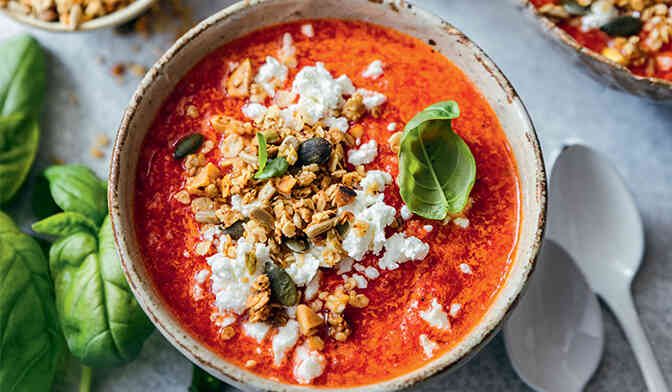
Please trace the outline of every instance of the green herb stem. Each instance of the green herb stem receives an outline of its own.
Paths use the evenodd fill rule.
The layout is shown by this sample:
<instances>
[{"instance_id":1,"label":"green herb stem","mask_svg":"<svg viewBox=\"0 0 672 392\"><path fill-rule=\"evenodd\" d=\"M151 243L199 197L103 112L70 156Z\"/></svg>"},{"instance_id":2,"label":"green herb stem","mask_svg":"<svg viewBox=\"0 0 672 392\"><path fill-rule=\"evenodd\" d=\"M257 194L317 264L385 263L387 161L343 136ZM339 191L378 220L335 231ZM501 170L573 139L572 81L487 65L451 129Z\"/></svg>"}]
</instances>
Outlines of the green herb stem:
<instances>
[{"instance_id":1,"label":"green herb stem","mask_svg":"<svg viewBox=\"0 0 672 392\"><path fill-rule=\"evenodd\" d=\"M90 392L91 390L92 376L93 372L92 368L88 366L82 365L81 368L81 372L80 385L79 392Z\"/></svg>"}]
</instances>

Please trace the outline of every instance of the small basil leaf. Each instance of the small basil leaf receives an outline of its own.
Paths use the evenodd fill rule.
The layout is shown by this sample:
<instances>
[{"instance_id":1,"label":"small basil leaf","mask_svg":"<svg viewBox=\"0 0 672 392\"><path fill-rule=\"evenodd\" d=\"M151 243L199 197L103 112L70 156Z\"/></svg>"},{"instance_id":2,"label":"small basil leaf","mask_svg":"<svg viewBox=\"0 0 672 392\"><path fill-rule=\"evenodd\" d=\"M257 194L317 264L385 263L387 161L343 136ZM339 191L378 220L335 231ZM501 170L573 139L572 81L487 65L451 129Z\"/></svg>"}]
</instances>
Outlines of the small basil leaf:
<instances>
[{"instance_id":1,"label":"small basil leaf","mask_svg":"<svg viewBox=\"0 0 672 392\"><path fill-rule=\"evenodd\" d=\"M49 167L44 173L50 184L50 188L52 196L57 205L63 210L67 212L77 212L86 216L93 220L99 225L107 214L107 186L105 182L100 179L89 168L79 165L63 165Z\"/></svg>"},{"instance_id":2,"label":"small basil leaf","mask_svg":"<svg viewBox=\"0 0 672 392\"><path fill-rule=\"evenodd\" d=\"M89 218L79 213L73 212L62 212L35 223L31 226L35 232L58 237L63 237L71 235L75 233L84 231L96 235L98 230L95 222Z\"/></svg>"},{"instance_id":3,"label":"small basil leaf","mask_svg":"<svg viewBox=\"0 0 672 392\"><path fill-rule=\"evenodd\" d=\"M459 108L453 100L434 104L418 114L406 125L400 146L399 159L399 181L401 197L412 212L429 219L442 220L448 213L457 214L463 210L475 181L476 167L474 158L467 144L452 130L451 120L459 116Z\"/></svg>"},{"instance_id":4,"label":"small basil leaf","mask_svg":"<svg viewBox=\"0 0 672 392\"><path fill-rule=\"evenodd\" d=\"M269 277L271 293L273 300L285 306L294 306L298 301L298 292L295 283L286 271L272 262L267 262L265 266L265 274Z\"/></svg>"},{"instance_id":5,"label":"small basil leaf","mask_svg":"<svg viewBox=\"0 0 672 392\"><path fill-rule=\"evenodd\" d=\"M216 378L206 372L196 365L193 365L192 372L192 377L191 384L188 390L190 392L220 392L222 389L224 384Z\"/></svg>"},{"instance_id":6,"label":"small basil leaf","mask_svg":"<svg viewBox=\"0 0 672 392\"><path fill-rule=\"evenodd\" d=\"M266 139L263 133L257 133L258 145L258 161L259 167L258 171L255 176L260 175L263 171L266 166L268 156Z\"/></svg>"},{"instance_id":7,"label":"small basil leaf","mask_svg":"<svg viewBox=\"0 0 672 392\"><path fill-rule=\"evenodd\" d=\"M36 178L33 188L32 201L32 208L34 216L39 220L44 219L50 216L58 213L62 211L56 204L51 196L49 186L49 182L43 174L39 174Z\"/></svg>"},{"instance_id":8,"label":"small basil leaf","mask_svg":"<svg viewBox=\"0 0 672 392\"><path fill-rule=\"evenodd\" d=\"M563 7L570 15L577 16L583 16L587 14L588 14L588 7L584 7L579 4L576 0L564 0L562 3Z\"/></svg>"},{"instance_id":9,"label":"small basil leaf","mask_svg":"<svg viewBox=\"0 0 672 392\"><path fill-rule=\"evenodd\" d=\"M267 164L262 172L255 174L254 178L260 180L270 179L271 178L281 176L287 171L289 165L284 157L278 157L273 159Z\"/></svg>"},{"instance_id":10,"label":"small basil leaf","mask_svg":"<svg viewBox=\"0 0 672 392\"><path fill-rule=\"evenodd\" d=\"M5 41L0 46L0 58L2 62L0 66L0 116L5 116L17 113L24 113L35 118L40 114L45 95L46 77L46 68L44 52L37 41L29 35L22 35Z\"/></svg>"},{"instance_id":11,"label":"small basil leaf","mask_svg":"<svg viewBox=\"0 0 672 392\"><path fill-rule=\"evenodd\" d=\"M203 135L196 133L183 137L177 144L174 153L174 159L181 159L192 153L196 152L202 144L204 139Z\"/></svg>"},{"instance_id":12,"label":"small basil leaf","mask_svg":"<svg viewBox=\"0 0 672 392\"><path fill-rule=\"evenodd\" d=\"M639 34L643 26L643 22L638 18L630 16L621 16L604 25L600 29L610 36L616 36L627 37Z\"/></svg>"},{"instance_id":13,"label":"small basil leaf","mask_svg":"<svg viewBox=\"0 0 672 392\"><path fill-rule=\"evenodd\" d=\"M0 391L26 392L43 391L50 391L57 371L67 351L56 311L54 300L54 292L49 273L48 264L37 242L20 231L8 216L0 211L0 300L0 337Z\"/></svg>"},{"instance_id":14,"label":"small basil leaf","mask_svg":"<svg viewBox=\"0 0 672 392\"><path fill-rule=\"evenodd\" d=\"M4 117L0 117L0 206L13 198L23 184L34 161L37 152L39 141L39 129L37 121L32 116L21 113L16 113Z\"/></svg>"}]
</instances>

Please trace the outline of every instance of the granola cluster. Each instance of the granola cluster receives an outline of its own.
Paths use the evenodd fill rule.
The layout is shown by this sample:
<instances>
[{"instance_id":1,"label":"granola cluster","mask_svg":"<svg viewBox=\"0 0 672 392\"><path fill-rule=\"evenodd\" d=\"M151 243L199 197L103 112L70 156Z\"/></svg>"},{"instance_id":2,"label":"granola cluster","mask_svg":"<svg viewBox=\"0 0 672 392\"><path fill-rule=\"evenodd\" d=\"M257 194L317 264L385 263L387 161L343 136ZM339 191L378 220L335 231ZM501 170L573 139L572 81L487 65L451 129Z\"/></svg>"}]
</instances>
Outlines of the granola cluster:
<instances>
[{"instance_id":1,"label":"granola cluster","mask_svg":"<svg viewBox=\"0 0 672 392\"><path fill-rule=\"evenodd\" d=\"M585 31L590 28L599 28L608 23L613 23L616 30L610 39L606 48L602 49L601 54L612 61L627 67L633 67L642 69L641 73L647 76L655 76L657 72L665 72L672 71L672 54L669 49L672 32L672 0L575 0L575 4L585 8L587 15L577 15L570 12L572 8L566 6L567 1L544 4L538 8L540 13L555 20L566 21L572 26L580 28ZM623 25L630 25L621 33L618 29L619 18L632 18L640 20L641 28L633 29L633 22L625 20ZM598 22L585 23L585 18L602 22L602 26L594 26Z\"/></svg>"},{"instance_id":2,"label":"granola cluster","mask_svg":"<svg viewBox=\"0 0 672 392\"><path fill-rule=\"evenodd\" d=\"M116 11L130 5L135 0L0 0L0 7L6 8L10 11L31 16L46 22L59 22L74 29L80 24Z\"/></svg>"}]
</instances>

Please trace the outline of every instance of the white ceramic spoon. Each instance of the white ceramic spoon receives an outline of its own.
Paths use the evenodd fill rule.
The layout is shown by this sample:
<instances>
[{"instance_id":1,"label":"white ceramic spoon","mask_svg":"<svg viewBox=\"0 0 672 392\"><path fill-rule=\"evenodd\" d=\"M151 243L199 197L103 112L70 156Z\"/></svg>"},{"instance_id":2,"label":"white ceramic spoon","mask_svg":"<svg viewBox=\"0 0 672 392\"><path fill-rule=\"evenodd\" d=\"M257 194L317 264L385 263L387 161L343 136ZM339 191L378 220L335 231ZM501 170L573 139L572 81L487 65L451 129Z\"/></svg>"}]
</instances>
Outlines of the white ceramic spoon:
<instances>
[{"instance_id":1,"label":"white ceramic spoon","mask_svg":"<svg viewBox=\"0 0 672 392\"><path fill-rule=\"evenodd\" d=\"M580 392L593 374L599 364L603 351L604 339L601 310L597 299L569 254L553 241L546 238L540 253L535 271L524 296L504 327L504 339L507 352L514 368L521 378L531 387L537 391L550 392Z\"/></svg>"},{"instance_id":2,"label":"white ceramic spoon","mask_svg":"<svg viewBox=\"0 0 672 392\"><path fill-rule=\"evenodd\" d=\"M565 148L558 157L552 170L550 186L549 230L548 235L564 247L578 264L593 290L604 299L619 320L638 360L648 389L652 392L667 392L668 388L636 313L630 289L631 283L641 263L644 251L644 237L641 219L633 199L620 176L602 155L585 146L573 145Z\"/></svg>"}]
</instances>

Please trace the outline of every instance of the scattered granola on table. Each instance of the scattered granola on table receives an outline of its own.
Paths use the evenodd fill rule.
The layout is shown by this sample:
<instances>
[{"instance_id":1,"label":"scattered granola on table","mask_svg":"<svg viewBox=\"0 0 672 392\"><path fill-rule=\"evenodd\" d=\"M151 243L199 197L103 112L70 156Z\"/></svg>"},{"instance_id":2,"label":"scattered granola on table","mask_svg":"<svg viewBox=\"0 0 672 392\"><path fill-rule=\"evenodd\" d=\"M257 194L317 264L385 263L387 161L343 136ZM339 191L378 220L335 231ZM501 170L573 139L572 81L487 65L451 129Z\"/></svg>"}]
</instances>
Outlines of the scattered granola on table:
<instances>
[{"instance_id":1,"label":"scattered granola on table","mask_svg":"<svg viewBox=\"0 0 672 392\"><path fill-rule=\"evenodd\" d=\"M38 1L32 0L0 0L0 6L12 12L28 15L46 22L58 22L75 30L80 24L105 15L115 12L131 4L136 0L42 0Z\"/></svg>"},{"instance_id":2,"label":"scattered granola on table","mask_svg":"<svg viewBox=\"0 0 672 392\"><path fill-rule=\"evenodd\" d=\"M672 81L672 10L672 0L530 0L537 8L538 12L557 22L558 26L575 38L579 43L613 61L628 68L637 75L660 78Z\"/></svg>"}]
</instances>

